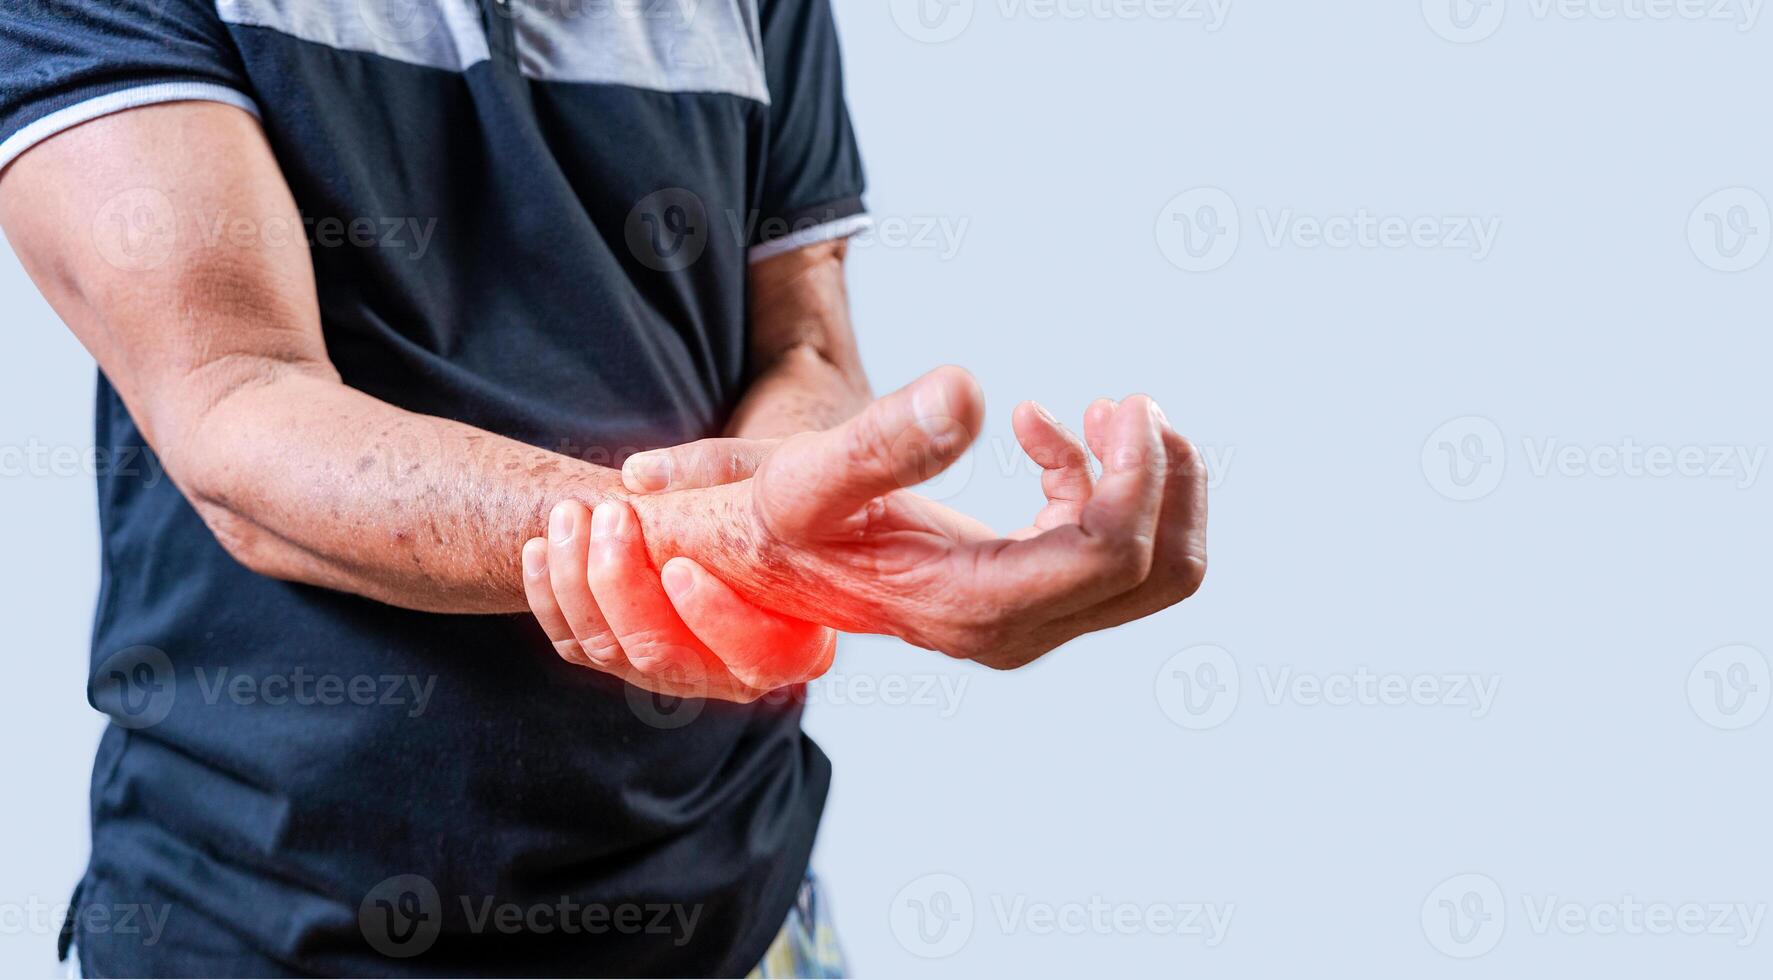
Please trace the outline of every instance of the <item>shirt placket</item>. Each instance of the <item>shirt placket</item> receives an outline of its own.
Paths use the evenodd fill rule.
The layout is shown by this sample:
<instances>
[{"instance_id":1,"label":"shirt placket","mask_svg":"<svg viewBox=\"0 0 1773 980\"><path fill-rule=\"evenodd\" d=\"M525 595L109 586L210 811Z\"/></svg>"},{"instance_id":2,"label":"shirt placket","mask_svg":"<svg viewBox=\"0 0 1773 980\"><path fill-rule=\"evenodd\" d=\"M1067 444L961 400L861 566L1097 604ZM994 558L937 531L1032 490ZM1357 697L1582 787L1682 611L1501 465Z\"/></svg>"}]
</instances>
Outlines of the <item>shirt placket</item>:
<instances>
[{"instance_id":1,"label":"shirt placket","mask_svg":"<svg viewBox=\"0 0 1773 980\"><path fill-rule=\"evenodd\" d=\"M515 38L515 22L518 15L514 0L478 0L481 8L490 57L495 69L515 75L520 74Z\"/></svg>"}]
</instances>

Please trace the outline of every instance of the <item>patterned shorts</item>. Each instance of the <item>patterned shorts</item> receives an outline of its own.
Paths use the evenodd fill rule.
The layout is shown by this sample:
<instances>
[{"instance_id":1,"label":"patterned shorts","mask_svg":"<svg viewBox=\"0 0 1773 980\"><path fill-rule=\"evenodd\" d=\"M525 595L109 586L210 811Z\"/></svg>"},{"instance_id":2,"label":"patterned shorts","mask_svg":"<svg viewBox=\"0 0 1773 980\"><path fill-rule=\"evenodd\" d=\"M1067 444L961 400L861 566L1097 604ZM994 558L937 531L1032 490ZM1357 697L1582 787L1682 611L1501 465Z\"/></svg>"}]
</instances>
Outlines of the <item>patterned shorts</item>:
<instances>
[{"instance_id":1,"label":"patterned shorts","mask_svg":"<svg viewBox=\"0 0 1773 980\"><path fill-rule=\"evenodd\" d=\"M826 904L820 894L817 880L809 870L800 888L795 905L762 960L749 974L749 978L841 978L849 975Z\"/></svg>"}]
</instances>

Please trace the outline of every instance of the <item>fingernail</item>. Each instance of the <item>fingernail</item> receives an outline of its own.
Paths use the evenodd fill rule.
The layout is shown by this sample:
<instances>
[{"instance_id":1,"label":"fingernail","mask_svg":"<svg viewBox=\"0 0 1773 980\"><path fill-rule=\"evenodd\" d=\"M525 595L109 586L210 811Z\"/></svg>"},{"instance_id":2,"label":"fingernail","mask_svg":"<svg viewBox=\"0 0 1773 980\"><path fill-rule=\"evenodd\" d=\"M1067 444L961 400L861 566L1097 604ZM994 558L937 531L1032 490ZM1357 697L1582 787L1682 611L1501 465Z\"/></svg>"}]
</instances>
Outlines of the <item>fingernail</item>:
<instances>
[{"instance_id":1,"label":"fingernail","mask_svg":"<svg viewBox=\"0 0 1773 980\"><path fill-rule=\"evenodd\" d=\"M912 394L913 411L919 425L932 434L939 434L951 426L953 422L946 384L934 381L918 385Z\"/></svg>"},{"instance_id":2,"label":"fingernail","mask_svg":"<svg viewBox=\"0 0 1773 980\"><path fill-rule=\"evenodd\" d=\"M625 474L636 488L647 491L659 491L667 489L670 485L672 473L672 458L666 453L648 453L634 456L628 459L624 465Z\"/></svg>"},{"instance_id":3,"label":"fingernail","mask_svg":"<svg viewBox=\"0 0 1773 980\"><path fill-rule=\"evenodd\" d=\"M681 562L668 562L662 572L662 582L669 595L674 599L681 599L687 596L694 588L694 578L692 574Z\"/></svg>"},{"instance_id":4,"label":"fingernail","mask_svg":"<svg viewBox=\"0 0 1773 980\"><path fill-rule=\"evenodd\" d=\"M570 540L574 533L576 524L576 509L567 504L563 503L556 506L551 515L550 522L550 535L553 541L557 544L565 543Z\"/></svg>"},{"instance_id":5,"label":"fingernail","mask_svg":"<svg viewBox=\"0 0 1773 980\"><path fill-rule=\"evenodd\" d=\"M522 551L522 561L525 574L531 577L539 576L547 571L547 556L545 547L530 547L526 545Z\"/></svg>"},{"instance_id":6,"label":"fingernail","mask_svg":"<svg viewBox=\"0 0 1773 980\"><path fill-rule=\"evenodd\" d=\"M1033 407L1040 417L1046 421L1056 426L1058 425L1058 420L1043 406L1038 403L1033 403Z\"/></svg>"},{"instance_id":7,"label":"fingernail","mask_svg":"<svg viewBox=\"0 0 1773 980\"><path fill-rule=\"evenodd\" d=\"M591 533L593 537L601 538L616 537L621 531L624 524L623 507L616 503L606 502L597 506L593 513Z\"/></svg>"},{"instance_id":8,"label":"fingernail","mask_svg":"<svg viewBox=\"0 0 1773 980\"><path fill-rule=\"evenodd\" d=\"M1150 403L1153 416L1160 426L1167 426L1169 422L1166 415L1161 407L1155 400L1151 400Z\"/></svg>"}]
</instances>

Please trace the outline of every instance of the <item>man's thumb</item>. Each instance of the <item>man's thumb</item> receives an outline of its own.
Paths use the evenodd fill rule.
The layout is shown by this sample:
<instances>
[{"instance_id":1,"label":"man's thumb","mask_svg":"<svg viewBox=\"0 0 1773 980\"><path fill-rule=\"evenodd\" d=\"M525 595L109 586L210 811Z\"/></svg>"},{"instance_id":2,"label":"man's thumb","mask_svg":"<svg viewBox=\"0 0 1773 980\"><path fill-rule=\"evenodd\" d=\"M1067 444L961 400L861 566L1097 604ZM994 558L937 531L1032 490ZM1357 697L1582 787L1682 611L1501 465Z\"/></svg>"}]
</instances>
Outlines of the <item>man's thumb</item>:
<instances>
[{"instance_id":1,"label":"man's thumb","mask_svg":"<svg viewBox=\"0 0 1773 980\"><path fill-rule=\"evenodd\" d=\"M858 415L833 429L798 435L784 442L758 472L758 501L771 530L786 535L831 530L872 498L933 478L962 456L981 430L984 397L972 375L960 368L946 365L873 402Z\"/></svg>"}]
</instances>

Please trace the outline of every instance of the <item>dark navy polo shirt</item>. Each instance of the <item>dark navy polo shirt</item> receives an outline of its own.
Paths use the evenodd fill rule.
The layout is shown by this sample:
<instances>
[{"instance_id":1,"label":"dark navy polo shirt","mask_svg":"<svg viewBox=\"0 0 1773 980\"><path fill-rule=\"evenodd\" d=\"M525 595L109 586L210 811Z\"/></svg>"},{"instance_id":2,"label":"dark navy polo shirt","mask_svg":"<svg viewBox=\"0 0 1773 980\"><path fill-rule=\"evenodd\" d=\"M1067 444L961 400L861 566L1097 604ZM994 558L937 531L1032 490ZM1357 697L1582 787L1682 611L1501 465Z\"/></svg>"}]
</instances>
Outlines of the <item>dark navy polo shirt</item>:
<instances>
[{"instance_id":1,"label":"dark navy polo shirt","mask_svg":"<svg viewBox=\"0 0 1773 980\"><path fill-rule=\"evenodd\" d=\"M827 791L829 763L799 729L799 705L667 702L556 658L529 617L430 615L253 574L230 558L158 466L130 465L144 438L104 377L96 395L99 486L103 573L92 644L91 703L110 717L92 776L92 854L69 925L88 975L742 975L760 958L794 900ZM260 117L309 235L327 348L345 383L391 403L609 465L635 450L716 434L746 385L747 262L861 228L863 177L842 94L837 41L827 0L9 0L0 12L0 167L66 127L133 106L184 99L224 102ZM114 216L153 218L154 188ZM223 243L235 216L214 216Z\"/></svg>"}]
</instances>

